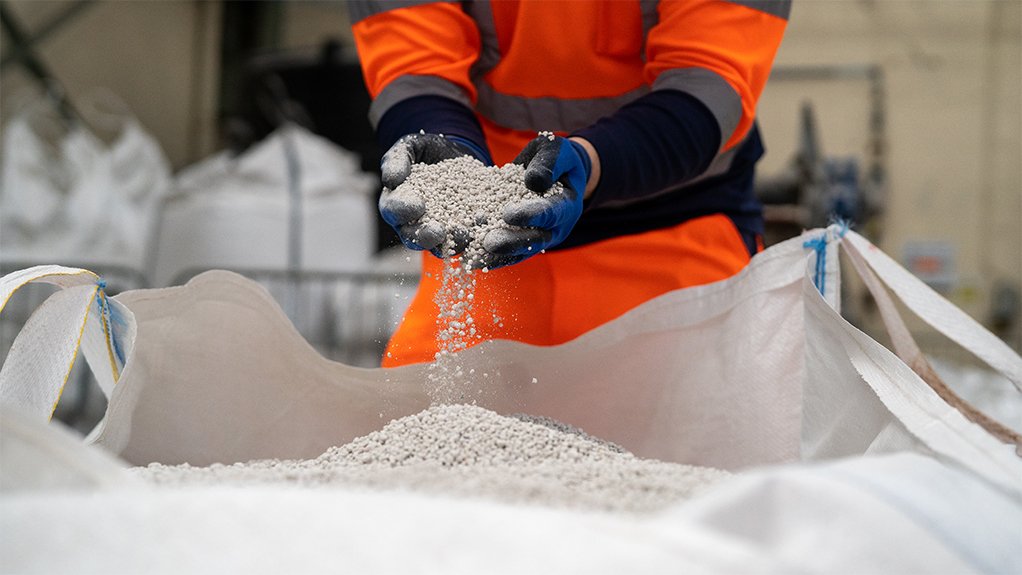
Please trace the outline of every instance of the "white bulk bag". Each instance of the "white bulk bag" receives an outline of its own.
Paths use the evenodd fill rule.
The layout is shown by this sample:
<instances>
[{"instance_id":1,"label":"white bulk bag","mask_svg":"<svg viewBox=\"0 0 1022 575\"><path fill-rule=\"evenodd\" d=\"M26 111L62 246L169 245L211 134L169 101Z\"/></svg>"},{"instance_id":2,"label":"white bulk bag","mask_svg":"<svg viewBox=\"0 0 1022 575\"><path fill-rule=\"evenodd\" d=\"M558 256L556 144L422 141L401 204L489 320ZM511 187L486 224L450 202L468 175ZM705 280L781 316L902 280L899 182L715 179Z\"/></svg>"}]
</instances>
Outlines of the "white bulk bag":
<instances>
[{"instance_id":1,"label":"white bulk bag","mask_svg":"<svg viewBox=\"0 0 1022 575\"><path fill-rule=\"evenodd\" d=\"M183 274L209 268L308 271L348 271L365 269L375 246L375 217L374 193L379 186L375 176L361 171L357 156L296 125L286 125L237 157L225 151L186 169L177 176L161 212L153 277L155 285L164 286L176 282ZM289 261L289 249L296 248L300 261ZM288 246L293 236L298 245Z\"/></svg>"},{"instance_id":2,"label":"white bulk bag","mask_svg":"<svg viewBox=\"0 0 1022 575\"><path fill-rule=\"evenodd\" d=\"M121 104L113 101L120 111L112 115L116 137L108 146L81 123L68 126L49 126L50 130L60 134L43 135L47 122L57 122L42 101L27 107L5 124L0 190L0 258L7 262L73 262L122 266L141 271L149 257L148 253L156 209L170 182L170 166L159 144Z\"/></svg>"},{"instance_id":3,"label":"white bulk bag","mask_svg":"<svg viewBox=\"0 0 1022 575\"><path fill-rule=\"evenodd\" d=\"M460 354L464 372L473 378L455 383L464 399L502 413L523 412L555 418L617 443L643 457L736 470L766 464L902 451L929 453L1015 491L1021 491L1022 464L1011 445L1004 444L943 400L896 356L843 320L830 304L839 292L837 256L840 245L874 280L886 283L911 309L1019 385L1022 380L1022 360L1003 343L895 264L860 235L835 228L812 231L759 253L745 270L726 281L665 294L562 346L538 347L507 341L488 342ZM122 345L126 361L111 395L106 416L91 436L91 440L137 465L151 462L204 464L266 458L308 458L383 426L387 421L423 410L430 402L427 364L387 369L359 369L323 359L300 337L264 289L234 273L209 272L180 287L126 292L111 299L131 312L138 329L132 346ZM3 378L4 397L20 396L6 389L54 385L23 374L20 379Z\"/></svg>"}]
</instances>

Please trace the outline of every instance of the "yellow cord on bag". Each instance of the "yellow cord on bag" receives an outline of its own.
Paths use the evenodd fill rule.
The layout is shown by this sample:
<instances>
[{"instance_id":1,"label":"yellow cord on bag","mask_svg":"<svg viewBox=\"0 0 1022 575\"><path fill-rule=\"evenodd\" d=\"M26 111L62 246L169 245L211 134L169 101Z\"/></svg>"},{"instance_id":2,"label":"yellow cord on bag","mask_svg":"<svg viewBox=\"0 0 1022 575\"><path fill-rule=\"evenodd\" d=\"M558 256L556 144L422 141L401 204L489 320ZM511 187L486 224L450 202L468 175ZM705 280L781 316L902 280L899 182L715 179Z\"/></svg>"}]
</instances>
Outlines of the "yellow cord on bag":
<instances>
[{"instance_id":1,"label":"yellow cord on bag","mask_svg":"<svg viewBox=\"0 0 1022 575\"><path fill-rule=\"evenodd\" d=\"M97 281L101 278L96 274L88 270L80 270L74 273L60 272L54 272L35 277L30 277L23 282L15 286L4 300L0 304L0 312L3 311L13 294L23 287L29 284L39 282L42 278L53 277L68 276L84 274L93 276ZM8 276L4 276L5 279L14 274L8 274Z\"/></svg>"},{"instance_id":2,"label":"yellow cord on bag","mask_svg":"<svg viewBox=\"0 0 1022 575\"><path fill-rule=\"evenodd\" d=\"M79 331L74 348L74 352L71 359L62 382L50 411L48 421L52 419L54 413L65 388L78 354L80 348L81 340L85 330L92 305L90 304L86 309ZM101 289L98 285L93 293L93 298Z\"/></svg>"}]
</instances>

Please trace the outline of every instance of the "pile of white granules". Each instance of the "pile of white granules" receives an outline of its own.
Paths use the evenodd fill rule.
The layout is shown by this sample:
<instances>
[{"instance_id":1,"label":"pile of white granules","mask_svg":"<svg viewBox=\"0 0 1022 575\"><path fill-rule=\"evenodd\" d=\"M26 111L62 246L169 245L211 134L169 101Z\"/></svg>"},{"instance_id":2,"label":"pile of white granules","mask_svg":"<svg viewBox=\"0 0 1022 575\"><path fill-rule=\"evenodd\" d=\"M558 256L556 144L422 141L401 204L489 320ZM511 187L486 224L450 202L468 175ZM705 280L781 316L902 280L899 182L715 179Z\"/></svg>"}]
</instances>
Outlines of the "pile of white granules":
<instances>
[{"instance_id":1,"label":"pile of white granules","mask_svg":"<svg viewBox=\"0 0 1022 575\"><path fill-rule=\"evenodd\" d=\"M429 374L431 396L436 402L447 403L465 400L453 390L465 387L457 384L467 377L454 355L475 341L478 319L473 312L477 272L485 273L483 239L493 230L513 228L502 219L503 209L511 203L539 195L524 186L524 166L514 164L487 167L474 158L465 156L432 164L413 164L410 175L398 188L420 193L425 201L426 210L419 223L423 225L440 224L447 230L446 240L441 247L444 262L440 288L434 301L438 306L438 352ZM467 243L460 255L455 256L457 238ZM491 313L481 321L503 322L504 318ZM548 193L556 193L563 188L556 182Z\"/></svg>"},{"instance_id":2,"label":"pile of white granules","mask_svg":"<svg viewBox=\"0 0 1022 575\"><path fill-rule=\"evenodd\" d=\"M304 487L358 486L379 489L400 489L583 509L638 513L654 511L687 499L730 475L726 471L640 459L615 446L558 422L525 416L507 417L473 405L435 405L427 410L393 421L378 431L326 451L318 458L307 460L264 460L206 467L152 465L133 470L147 481L163 485L225 485L284 484Z\"/></svg>"},{"instance_id":3,"label":"pile of white granules","mask_svg":"<svg viewBox=\"0 0 1022 575\"><path fill-rule=\"evenodd\" d=\"M477 377L463 371L457 354L476 340L476 319L472 314L477 273L489 272L480 266L483 238L493 230L510 227L501 217L506 204L536 195L523 185L523 166L486 167L474 159L464 157L431 165L415 164L404 185L423 195L427 208L420 224L440 223L449 232L442 249L445 256L438 303L439 352L429 370L427 385L435 405L419 413L390 422L380 430L328 451L311 460L266 460L206 467L152 465L134 470L145 479L158 484L284 484L307 487L354 486L381 489L404 489L565 507L638 513L653 511L694 496L697 492L729 476L725 471L637 458L619 447L552 420L529 416L506 417L480 407L462 404L466 399L454 391L468 387L466 379ZM465 246L460 256L454 257L456 236ZM505 321L487 310L485 321Z\"/></svg>"}]
</instances>

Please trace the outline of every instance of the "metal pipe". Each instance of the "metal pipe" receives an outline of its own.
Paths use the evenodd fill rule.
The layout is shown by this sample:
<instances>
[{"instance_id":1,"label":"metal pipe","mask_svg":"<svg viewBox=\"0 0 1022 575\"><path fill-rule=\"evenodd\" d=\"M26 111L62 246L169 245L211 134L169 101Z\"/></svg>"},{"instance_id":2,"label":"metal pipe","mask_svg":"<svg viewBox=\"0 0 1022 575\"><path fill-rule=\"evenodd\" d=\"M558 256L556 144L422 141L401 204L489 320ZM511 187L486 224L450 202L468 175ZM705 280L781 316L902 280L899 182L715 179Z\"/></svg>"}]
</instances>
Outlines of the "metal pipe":
<instances>
[{"instance_id":1,"label":"metal pipe","mask_svg":"<svg viewBox=\"0 0 1022 575\"><path fill-rule=\"evenodd\" d=\"M866 215L873 216L879 215L886 200L888 171L886 167L887 161L886 118L886 81L882 66L875 64L823 64L802 66L778 66L773 69L770 76L770 81L815 81L866 80L869 85L869 138L867 150L867 208L871 211ZM879 230L875 225L868 235L875 241L879 239Z\"/></svg>"},{"instance_id":2,"label":"metal pipe","mask_svg":"<svg viewBox=\"0 0 1022 575\"><path fill-rule=\"evenodd\" d=\"M73 106L67 97L66 92L46 65L32 50L31 45L53 31L78 12L91 0L84 0L45 26L43 31L32 38L23 30L8 7L6 2L0 1L0 24L10 40L13 52L0 61L0 70L9 63L15 61L20 62L39 83L45 92L56 104L62 119L69 124L76 125L81 116Z\"/></svg>"},{"instance_id":3,"label":"metal pipe","mask_svg":"<svg viewBox=\"0 0 1022 575\"><path fill-rule=\"evenodd\" d=\"M4 56L0 61L0 72L15 61L23 60L26 56L32 57L31 46L37 44L54 32L81 14L83 10L93 4L95 0L80 0L46 23L32 36L27 36L13 20L5 1L0 3L0 13L4 22L5 32L11 34L12 44L11 53ZM14 32L7 27L10 23L18 32Z\"/></svg>"}]
</instances>

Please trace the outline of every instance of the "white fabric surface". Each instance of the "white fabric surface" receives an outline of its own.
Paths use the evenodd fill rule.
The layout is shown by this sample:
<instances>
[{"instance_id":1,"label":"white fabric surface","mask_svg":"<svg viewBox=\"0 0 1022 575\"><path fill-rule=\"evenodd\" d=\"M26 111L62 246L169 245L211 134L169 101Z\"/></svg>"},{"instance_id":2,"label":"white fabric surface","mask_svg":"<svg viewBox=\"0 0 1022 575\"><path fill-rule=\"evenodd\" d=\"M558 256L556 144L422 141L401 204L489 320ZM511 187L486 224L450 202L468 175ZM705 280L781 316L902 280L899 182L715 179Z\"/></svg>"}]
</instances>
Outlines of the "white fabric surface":
<instances>
[{"instance_id":1,"label":"white fabric surface","mask_svg":"<svg viewBox=\"0 0 1022 575\"><path fill-rule=\"evenodd\" d=\"M100 489L123 489L142 483L127 471L127 465L102 450L82 444L82 438L59 423L45 424L15 409L4 407L0 409L0 500L9 501L27 493L51 494L57 490L90 493ZM0 559L0 571L8 572Z\"/></svg>"},{"instance_id":2,"label":"white fabric surface","mask_svg":"<svg viewBox=\"0 0 1022 575\"><path fill-rule=\"evenodd\" d=\"M346 489L304 489L277 487L158 489L131 486L88 493L65 491L6 493L0 498L0 555L4 572L31 573L320 573L324 572L551 573L1010 573L1022 558L1016 535L1022 524L1021 504L970 475L920 456L911 454L878 458L856 458L823 465L794 465L746 473L689 502L654 515L637 517L502 504L486 500Z\"/></svg>"},{"instance_id":3,"label":"white fabric surface","mask_svg":"<svg viewBox=\"0 0 1022 575\"><path fill-rule=\"evenodd\" d=\"M41 265L10 273L0 279L0 312L4 311L14 292L31 284L49 284L62 288L44 301L33 313L17 335L0 369L0 405L20 410L27 416L47 422L52 415L80 351L84 354L100 388L107 397L111 395L127 356L132 351L135 334L134 315L121 304L106 297L101 278L86 270L53 265Z\"/></svg>"}]
</instances>

